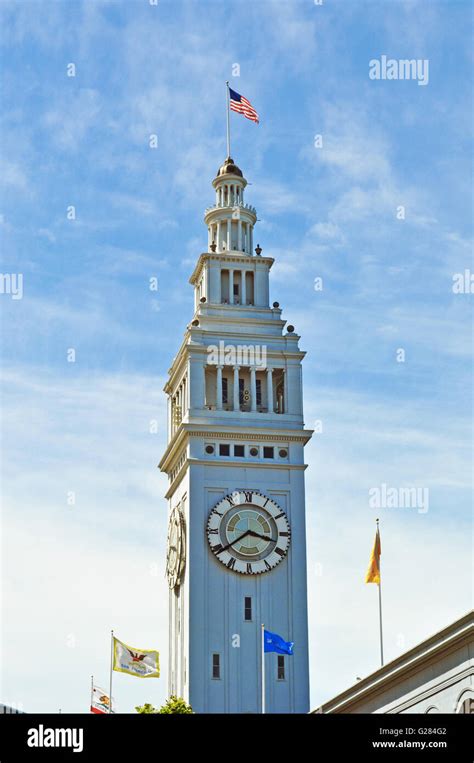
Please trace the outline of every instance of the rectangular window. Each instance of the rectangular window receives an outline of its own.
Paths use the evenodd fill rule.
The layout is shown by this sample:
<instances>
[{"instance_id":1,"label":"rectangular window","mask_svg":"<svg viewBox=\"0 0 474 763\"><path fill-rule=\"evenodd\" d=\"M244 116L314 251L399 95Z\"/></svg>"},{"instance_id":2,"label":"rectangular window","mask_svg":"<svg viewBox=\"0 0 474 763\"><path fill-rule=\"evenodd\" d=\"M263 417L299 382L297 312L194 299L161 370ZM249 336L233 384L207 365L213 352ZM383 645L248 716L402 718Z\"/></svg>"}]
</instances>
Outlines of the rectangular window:
<instances>
[{"instance_id":1,"label":"rectangular window","mask_svg":"<svg viewBox=\"0 0 474 763\"><path fill-rule=\"evenodd\" d=\"M228 401L228 379L224 377L222 379L222 403L227 405Z\"/></svg>"},{"instance_id":2,"label":"rectangular window","mask_svg":"<svg viewBox=\"0 0 474 763\"><path fill-rule=\"evenodd\" d=\"M239 379L239 404L243 406L244 400L244 379L240 378Z\"/></svg>"},{"instance_id":3,"label":"rectangular window","mask_svg":"<svg viewBox=\"0 0 474 763\"><path fill-rule=\"evenodd\" d=\"M212 678L215 679L220 679L220 654L216 653L215 652L212 656Z\"/></svg>"},{"instance_id":4,"label":"rectangular window","mask_svg":"<svg viewBox=\"0 0 474 763\"><path fill-rule=\"evenodd\" d=\"M264 446L263 450L263 454L264 458L268 458L270 459L274 458L274 448L272 447L268 447Z\"/></svg>"},{"instance_id":5,"label":"rectangular window","mask_svg":"<svg viewBox=\"0 0 474 763\"><path fill-rule=\"evenodd\" d=\"M234 445L234 456L237 457L244 457L245 455L245 446L243 445Z\"/></svg>"},{"instance_id":6,"label":"rectangular window","mask_svg":"<svg viewBox=\"0 0 474 763\"><path fill-rule=\"evenodd\" d=\"M252 621L252 598L250 597L244 597L244 620L247 621Z\"/></svg>"},{"instance_id":7,"label":"rectangular window","mask_svg":"<svg viewBox=\"0 0 474 763\"><path fill-rule=\"evenodd\" d=\"M234 296L238 296L239 294L239 284L235 283L234 282L233 288L233 292Z\"/></svg>"},{"instance_id":8,"label":"rectangular window","mask_svg":"<svg viewBox=\"0 0 474 763\"><path fill-rule=\"evenodd\" d=\"M230 445L228 444L220 444L219 447L219 455L222 456L230 456Z\"/></svg>"},{"instance_id":9,"label":"rectangular window","mask_svg":"<svg viewBox=\"0 0 474 763\"><path fill-rule=\"evenodd\" d=\"M285 680L285 660L284 656L278 654L277 659L277 679L280 680Z\"/></svg>"},{"instance_id":10,"label":"rectangular window","mask_svg":"<svg viewBox=\"0 0 474 763\"><path fill-rule=\"evenodd\" d=\"M262 398L261 381L260 379L256 379L256 402L257 406L261 406L262 402Z\"/></svg>"}]
</instances>

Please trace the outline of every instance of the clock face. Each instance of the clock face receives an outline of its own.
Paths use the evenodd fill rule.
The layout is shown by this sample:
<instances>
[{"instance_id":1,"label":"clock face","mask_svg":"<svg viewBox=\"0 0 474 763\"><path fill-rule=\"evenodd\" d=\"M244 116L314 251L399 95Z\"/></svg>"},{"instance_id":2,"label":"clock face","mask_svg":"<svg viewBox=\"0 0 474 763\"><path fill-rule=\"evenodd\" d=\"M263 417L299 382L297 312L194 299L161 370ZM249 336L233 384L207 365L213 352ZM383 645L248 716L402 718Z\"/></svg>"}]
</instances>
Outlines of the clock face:
<instances>
[{"instance_id":1,"label":"clock face","mask_svg":"<svg viewBox=\"0 0 474 763\"><path fill-rule=\"evenodd\" d=\"M290 541L290 528L286 515L275 501L256 491L235 491L218 502L209 515L207 533L210 548L222 564L230 570L244 574L260 574L271 570L286 556Z\"/></svg>"},{"instance_id":2,"label":"clock face","mask_svg":"<svg viewBox=\"0 0 474 763\"><path fill-rule=\"evenodd\" d=\"M175 507L171 513L168 528L167 556L166 573L170 589L173 589L181 584L184 575L185 563L185 522L182 514L178 507Z\"/></svg>"}]
</instances>

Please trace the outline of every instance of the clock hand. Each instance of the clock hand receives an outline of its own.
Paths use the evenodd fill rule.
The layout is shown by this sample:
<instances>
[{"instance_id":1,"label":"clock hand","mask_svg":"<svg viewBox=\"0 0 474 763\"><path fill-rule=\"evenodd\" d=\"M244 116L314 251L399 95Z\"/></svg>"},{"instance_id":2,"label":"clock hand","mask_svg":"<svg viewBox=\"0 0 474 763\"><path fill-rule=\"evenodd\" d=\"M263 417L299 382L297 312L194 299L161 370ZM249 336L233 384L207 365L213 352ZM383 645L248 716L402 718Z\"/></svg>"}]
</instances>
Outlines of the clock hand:
<instances>
[{"instance_id":1,"label":"clock hand","mask_svg":"<svg viewBox=\"0 0 474 763\"><path fill-rule=\"evenodd\" d=\"M268 540L276 543L277 541L268 536L262 535L250 530L249 533L251 535L258 538Z\"/></svg>"},{"instance_id":2,"label":"clock hand","mask_svg":"<svg viewBox=\"0 0 474 763\"><path fill-rule=\"evenodd\" d=\"M226 550L239 541L248 535L252 533L252 531L248 530L247 531L237 538L230 543L226 546L220 549L217 553L221 553Z\"/></svg>"}]
</instances>

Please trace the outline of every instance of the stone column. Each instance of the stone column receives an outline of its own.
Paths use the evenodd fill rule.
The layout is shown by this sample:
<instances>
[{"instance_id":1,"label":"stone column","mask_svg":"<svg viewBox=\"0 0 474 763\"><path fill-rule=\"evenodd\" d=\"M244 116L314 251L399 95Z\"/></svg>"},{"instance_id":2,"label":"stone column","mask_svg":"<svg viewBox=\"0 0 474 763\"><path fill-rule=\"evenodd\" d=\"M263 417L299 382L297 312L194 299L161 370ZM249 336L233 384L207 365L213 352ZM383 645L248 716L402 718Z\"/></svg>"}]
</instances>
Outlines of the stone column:
<instances>
[{"instance_id":1,"label":"stone column","mask_svg":"<svg viewBox=\"0 0 474 763\"><path fill-rule=\"evenodd\" d=\"M205 283L205 292L204 296L205 296L208 304L210 301L210 279L209 266L209 262L208 262L205 268L204 285Z\"/></svg>"},{"instance_id":2,"label":"stone column","mask_svg":"<svg viewBox=\"0 0 474 763\"><path fill-rule=\"evenodd\" d=\"M255 367L250 367L250 383L251 405L251 411L257 411L256 386L256 371Z\"/></svg>"},{"instance_id":3,"label":"stone column","mask_svg":"<svg viewBox=\"0 0 474 763\"><path fill-rule=\"evenodd\" d=\"M283 411L290 413L290 402L289 393L290 381L286 369L283 369ZM300 394L299 399L299 410L296 412L302 412L302 394ZM301 381L301 375L300 378Z\"/></svg>"},{"instance_id":4,"label":"stone column","mask_svg":"<svg viewBox=\"0 0 474 763\"><path fill-rule=\"evenodd\" d=\"M216 381L216 407L218 410L222 410L222 371L223 367L219 364L216 368L217 372Z\"/></svg>"},{"instance_id":5,"label":"stone column","mask_svg":"<svg viewBox=\"0 0 474 763\"><path fill-rule=\"evenodd\" d=\"M205 406L205 364L197 358L190 361L189 372L189 387L190 407L196 409L196 408L201 409Z\"/></svg>"},{"instance_id":6,"label":"stone column","mask_svg":"<svg viewBox=\"0 0 474 763\"><path fill-rule=\"evenodd\" d=\"M242 222L239 218L237 224L238 231L238 235L237 246L238 251L242 251Z\"/></svg>"},{"instance_id":7,"label":"stone column","mask_svg":"<svg viewBox=\"0 0 474 763\"><path fill-rule=\"evenodd\" d=\"M221 251L221 239L220 241L221 233L221 223L217 221L217 226L216 239L215 243L217 244L217 248L216 251L219 252Z\"/></svg>"},{"instance_id":8,"label":"stone column","mask_svg":"<svg viewBox=\"0 0 474 763\"><path fill-rule=\"evenodd\" d=\"M273 369L269 368L267 370L267 400L268 412L274 412L273 397L273 380L272 376L273 372Z\"/></svg>"},{"instance_id":9,"label":"stone column","mask_svg":"<svg viewBox=\"0 0 474 763\"><path fill-rule=\"evenodd\" d=\"M234 304L234 288L233 290L234 282L234 271L233 269L229 269L229 304Z\"/></svg>"},{"instance_id":10,"label":"stone column","mask_svg":"<svg viewBox=\"0 0 474 763\"><path fill-rule=\"evenodd\" d=\"M222 271L218 268L213 268L212 273L212 285L211 290L213 293L213 299L217 304L221 303L222 299Z\"/></svg>"},{"instance_id":11,"label":"stone column","mask_svg":"<svg viewBox=\"0 0 474 763\"><path fill-rule=\"evenodd\" d=\"M245 270L241 270L241 304L244 305L246 304L246 272Z\"/></svg>"},{"instance_id":12,"label":"stone column","mask_svg":"<svg viewBox=\"0 0 474 763\"><path fill-rule=\"evenodd\" d=\"M236 411L240 410L239 389L239 373L240 367L235 365L233 369L234 371L233 397L233 409Z\"/></svg>"},{"instance_id":13,"label":"stone column","mask_svg":"<svg viewBox=\"0 0 474 763\"><path fill-rule=\"evenodd\" d=\"M230 217L227 221L227 251L231 252L231 220Z\"/></svg>"},{"instance_id":14,"label":"stone column","mask_svg":"<svg viewBox=\"0 0 474 763\"><path fill-rule=\"evenodd\" d=\"M253 255L253 227L250 223L249 226L249 254Z\"/></svg>"}]
</instances>

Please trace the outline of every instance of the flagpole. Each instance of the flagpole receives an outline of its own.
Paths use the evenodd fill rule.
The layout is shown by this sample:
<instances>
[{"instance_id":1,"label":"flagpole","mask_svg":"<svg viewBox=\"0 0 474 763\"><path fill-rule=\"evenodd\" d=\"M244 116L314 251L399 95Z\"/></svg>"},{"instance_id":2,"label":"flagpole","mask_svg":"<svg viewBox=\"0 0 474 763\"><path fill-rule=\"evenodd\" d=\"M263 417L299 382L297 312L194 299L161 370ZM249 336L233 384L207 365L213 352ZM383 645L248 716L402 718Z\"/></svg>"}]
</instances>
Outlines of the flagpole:
<instances>
[{"instance_id":1,"label":"flagpole","mask_svg":"<svg viewBox=\"0 0 474 763\"><path fill-rule=\"evenodd\" d=\"M382 609L381 586L381 563L379 557L379 582L378 586L379 592L379 617L380 639L380 648L381 666L385 665L384 664L383 645L383 638L382 615ZM380 542L379 519L376 519L377 528L377 532L379 539L379 544Z\"/></svg>"},{"instance_id":2,"label":"flagpole","mask_svg":"<svg viewBox=\"0 0 474 763\"><path fill-rule=\"evenodd\" d=\"M109 694L109 715L112 711L112 686L113 666L113 662L114 640L114 633L111 629L111 656L110 671Z\"/></svg>"},{"instance_id":3,"label":"flagpole","mask_svg":"<svg viewBox=\"0 0 474 763\"><path fill-rule=\"evenodd\" d=\"M264 623L261 626L261 643L262 665L262 714L265 714L265 655L264 646L265 642L264 635Z\"/></svg>"},{"instance_id":4,"label":"flagpole","mask_svg":"<svg viewBox=\"0 0 474 763\"><path fill-rule=\"evenodd\" d=\"M229 83L230 82L226 81L226 103L227 125L227 157L230 157L230 120L229 97Z\"/></svg>"},{"instance_id":5,"label":"flagpole","mask_svg":"<svg viewBox=\"0 0 474 763\"><path fill-rule=\"evenodd\" d=\"M90 711L92 711L93 701L93 675L91 675L91 696Z\"/></svg>"}]
</instances>

